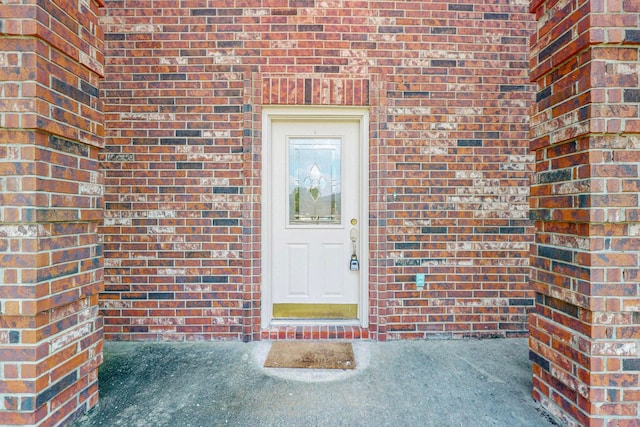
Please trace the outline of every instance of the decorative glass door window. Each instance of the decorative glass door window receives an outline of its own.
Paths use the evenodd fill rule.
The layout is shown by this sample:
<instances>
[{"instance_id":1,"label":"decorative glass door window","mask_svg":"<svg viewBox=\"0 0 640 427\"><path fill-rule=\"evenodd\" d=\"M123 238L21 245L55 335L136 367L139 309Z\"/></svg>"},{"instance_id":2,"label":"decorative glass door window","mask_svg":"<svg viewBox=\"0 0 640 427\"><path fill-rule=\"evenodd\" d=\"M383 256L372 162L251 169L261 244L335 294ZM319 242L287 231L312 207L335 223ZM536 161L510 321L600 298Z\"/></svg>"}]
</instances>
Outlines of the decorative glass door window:
<instances>
[{"instance_id":1,"label":"decorative glass door window","mask_svg":"<svg viewBox=\"0 0 640 427\"><path fill-rule=\"evenodd\" d=\"M289 198L289 224L341 224L341 150L342 142L340 138L289 138L289 186L288 190Z\"/></svg>"}]
</instances>

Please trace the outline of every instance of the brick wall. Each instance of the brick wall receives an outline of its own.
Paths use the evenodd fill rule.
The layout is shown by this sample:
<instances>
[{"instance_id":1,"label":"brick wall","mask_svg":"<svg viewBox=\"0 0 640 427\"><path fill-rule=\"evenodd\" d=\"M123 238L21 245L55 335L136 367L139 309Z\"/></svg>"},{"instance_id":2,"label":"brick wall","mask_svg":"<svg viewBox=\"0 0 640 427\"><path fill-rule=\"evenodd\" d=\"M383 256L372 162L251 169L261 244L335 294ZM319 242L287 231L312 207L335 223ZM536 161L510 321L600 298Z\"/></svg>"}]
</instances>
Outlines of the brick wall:
<instances>
[{"instance_id":1,"label":"brick wall","mask_svg":"<svg viewBox=\"0 0 640 427\"><path fill-rule=\"evenodd\" d=\"M526 314L533 306L533 295L528 289L528 245L534 233L528 217L528 189L533 160L528 147L528 110L535 96L527 75L528 38L535 26L526 1L374 2L353 1L275 0L258 7L245 7L236 1L108 1L101 20L106 33L106 76L102 87L106 116L106 148L102 157L106 174L105 215L105 290L101 298L107 339L255 339L260 337L261 104L310 104L353 105L358 97L373 112L370 133L370 326L369 330L282 328L267 331L262 337L367 337L380 340L433 337L521 336L526 335ZM320 87L305 92L303 79L344 83ZM425 289L416 290L414 274L426 273ZM365 81L357 94L350 82ZM277 86L264 83L277 76Z\"/></svg>"},{"instance_id":2,"label":"brick wall","mask_svg":"<svg viewBox=\"0 0 640 427\"><path fill-rule=\"evenodd\" d=\"M103 124L102 105L98 98L98 80L102 73L102 34L97 24L99 1L33 1L1 2L0 9L0 177L0 425L56 425L70 421L97 403L97 369L102 357L102 325L98 313L98 295L102 287L102 261L97 229L102 213L102 175L99 169L98 151L102 144Z\"/></svg>"},{"instance_id":3,"label":"brick wall","mask_svg":"<svg viewBox=\"0 0 640 427\"><path fill-rule=\"evenodd\" d=\"M532 189L531 206L536 225L536 236L532 251L532 283L537 294L536 312L531 317L531 358L534 363L534 398L565 424L597 426L637 426L640 418L640 297L638 285L640 261L640 207L638 197L640 170L640 3L631 0L577 1L554 1L536 0L530 4L538 19L537 31L532 38L531 77L537 84L537 101L532 118L532 146L536 154L536 173Z\"/></svg>"}]
</instances>

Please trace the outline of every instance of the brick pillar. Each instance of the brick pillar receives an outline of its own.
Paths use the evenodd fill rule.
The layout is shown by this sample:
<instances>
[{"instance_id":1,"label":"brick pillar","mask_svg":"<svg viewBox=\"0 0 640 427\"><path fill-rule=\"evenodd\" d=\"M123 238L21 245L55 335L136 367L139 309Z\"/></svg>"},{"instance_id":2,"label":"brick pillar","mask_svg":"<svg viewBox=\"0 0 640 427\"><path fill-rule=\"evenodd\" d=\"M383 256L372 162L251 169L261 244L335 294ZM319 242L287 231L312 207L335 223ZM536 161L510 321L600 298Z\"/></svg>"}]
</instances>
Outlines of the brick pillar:
<instances>
[{"instance_id":1,"label":"brick pillar","mask_svg":"<svg viewBox=\"0 0 640 427\"><path fill-rule=\"evenodd\" d=\"M531 207L536 226L536 239L531 251L532 284L537 294L536 311L530 317L530 356L533 363L534 398L565 424L592 426L638 426L640 417L640 213L639 202L640 180L640 1L632 0L533 0L530 7L538 19L537 31L532 38L531 77L538 85L537 104L532 116L532 148L535 152L537 169L531 192Z\"/></svg>"},{"instance_id":2,"label":"brick pillar","mask_svg":"<svg viewBox=\"0 0 640 427\"><path fill-rule=\"evenodd\" d=\"M20 2L1 2L0 9L0 188L0 425L57 425L69 422L97 403L97 369L102 357L102 326L97 307L103 269L97 229L102 213L102 179L97 158L103 135L102 103L98 98L98 82L103 72L102 35L97 25L97 14L103 0L24 0Z\"/></svg>"}]
</instances>

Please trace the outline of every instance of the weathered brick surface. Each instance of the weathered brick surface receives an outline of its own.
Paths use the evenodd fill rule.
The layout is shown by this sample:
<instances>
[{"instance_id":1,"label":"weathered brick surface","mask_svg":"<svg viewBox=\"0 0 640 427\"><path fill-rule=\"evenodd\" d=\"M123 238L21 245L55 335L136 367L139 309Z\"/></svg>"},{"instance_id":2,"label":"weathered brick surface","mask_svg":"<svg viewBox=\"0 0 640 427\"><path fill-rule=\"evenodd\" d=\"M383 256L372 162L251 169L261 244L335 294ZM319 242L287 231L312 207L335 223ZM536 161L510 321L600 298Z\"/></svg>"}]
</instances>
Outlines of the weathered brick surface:
<instances>
[{"instance_id":1,"label":"weathered brick surface","mask_svg":"<svg viewBox=\"0 0 640 427\"><path fill-rule=\"evenodd\" d=\"M541 1L532 2L531 9L538 17L537 31L532 38L532 77L538 85L537 103L532 116L532 147L536 153L536 172L531 191L532 216L536 223L536 238L532 250L532 283L537 293L535 314L530 317L531 358L534 363L534 396L548 410L569 425L636 425L640 416L639 342L637 333L640 311L638 282L640 263L640 222L638 193L640 148L639 103L636 95L640 86L640 50L635 36L640 20L637 2L608 0L598 1Z\"/></svg>"},{"instance_id":2,"label":"weathered brick surface","mask_svg":"<svg viewBox=\"0 0 640 427\"><path fill-rule=\"evenodd\" d=\"M417 2L294 1L278 0L255 6L235 2L167 1L108 1L102 19L106 40L106 77L102 86L105 104L107 136L103 159L106 172L105 225L106 285L102 305L108 339L250 339L286 336L308 336L304 329L279 328L260 330L261 136L260 109L261 105L367 105L372 113L370 136L370 328L354 334L377 339L440 337L519 336L526 334L526 317L534 302L528 287L528 245L534 233L528 217L528 187L533 161L528 148L528 109L535 95L527 77L527 46L534 22L523 1ZM427 274L427 286L417 291L414 274ZM330 335L326 328L316 333Z\"/></svg>"},{"instance_id":3,"label":"weathered brick surface","mask_svg":"<svg viewBox=\"0 0 640 427\"><path fill-rule=\"evenodd\" d=\"M2 2L0 9L0 154L0 425L59 425L70 421L97 403L97 368L102 358L102 321L98 314L98 295L102 288L102 254L97 232L102 213L102 175L99 169L98 152L102 144L103 124L102 105L98 97L98 81L102 73L102 34L97 25L99 3L95 1Z\"/></svg>"}]
</instances>

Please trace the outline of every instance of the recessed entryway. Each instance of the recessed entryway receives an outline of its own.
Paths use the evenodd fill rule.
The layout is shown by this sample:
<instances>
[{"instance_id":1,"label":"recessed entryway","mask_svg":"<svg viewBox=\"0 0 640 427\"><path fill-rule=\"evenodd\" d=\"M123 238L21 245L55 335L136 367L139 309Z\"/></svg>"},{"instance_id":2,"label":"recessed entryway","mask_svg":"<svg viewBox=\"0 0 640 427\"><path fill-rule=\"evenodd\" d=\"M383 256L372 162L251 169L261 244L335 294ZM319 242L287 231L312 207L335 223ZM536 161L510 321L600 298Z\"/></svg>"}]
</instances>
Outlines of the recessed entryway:
<instances>
[{"instance_id":1,"label":"recessed entryway","mask_svg":"<svg viewBox=\"0 0 640 427\"><path fill-rule=\"evenodd\" d=\"M262 318L264 328L274 324L327 323L350 324L366 326L367 301L368 195L367 177L368 165L368 150L367 137L368 115L365 109L333 108L284 107L280 108L265 108L263 116L263 238L262 245L263 265Z\"/></svg>"}]
</instances>

